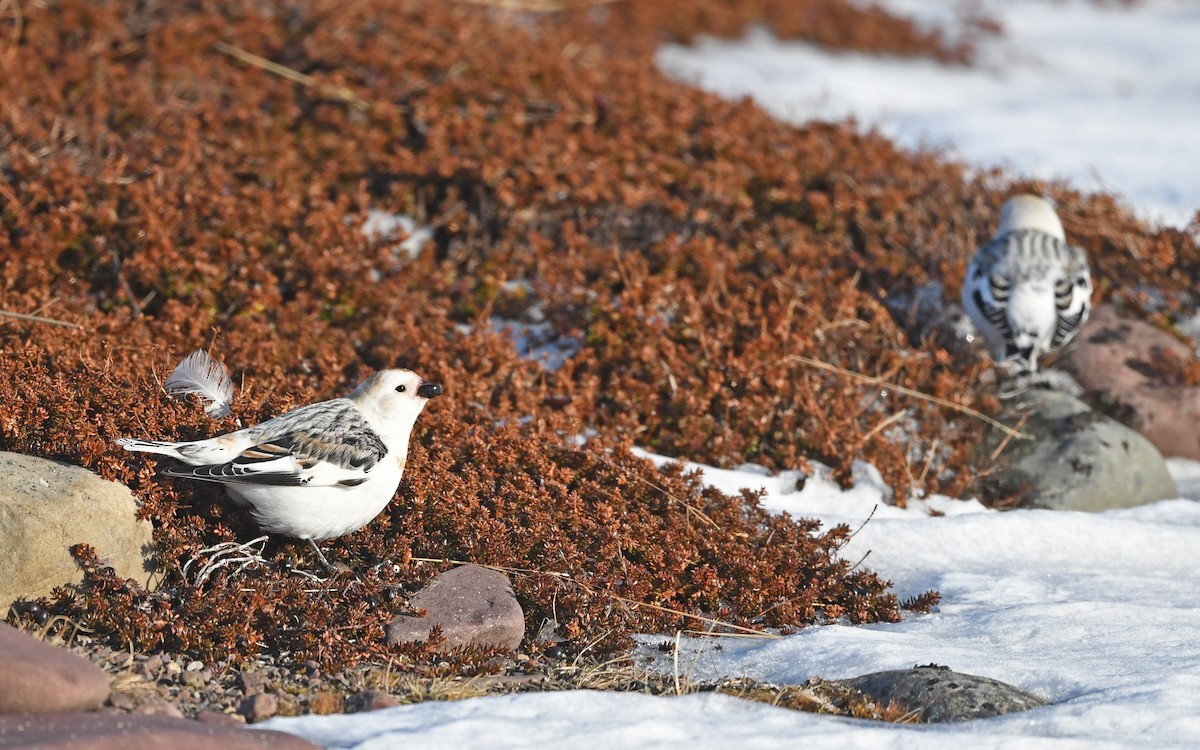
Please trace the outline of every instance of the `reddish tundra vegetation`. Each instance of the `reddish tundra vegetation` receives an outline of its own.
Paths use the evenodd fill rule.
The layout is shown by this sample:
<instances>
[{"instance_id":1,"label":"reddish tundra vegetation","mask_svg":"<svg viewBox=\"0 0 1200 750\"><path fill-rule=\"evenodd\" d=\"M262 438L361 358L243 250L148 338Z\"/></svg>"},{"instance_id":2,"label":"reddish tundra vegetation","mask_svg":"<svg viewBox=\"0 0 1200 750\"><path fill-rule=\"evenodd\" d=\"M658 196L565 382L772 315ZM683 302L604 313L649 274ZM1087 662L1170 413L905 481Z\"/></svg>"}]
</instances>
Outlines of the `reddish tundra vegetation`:
<instances>
[{"instance_id":1,"label":"reddish tundra vegetation","mask_svg":"<svg viewBox=\"0 0 1200 750\"><path fill-rule=\"evenodd\" d=\"M630 445L720 466L804 467L819 459L847 482L852 460L874 463L901 502L916 491L968 496L989 467L974 451L982 424L963 413L879 387L852 372L988 413L998 406L979 378L991 363L929 333L914 307L897 303L935 281L953 301L971 249L988 234L1003 198L1024 188L1054 195L1070 236L1089 252L1101 297L1140 285L1165 294L1158 322L1189 310L1200 254L1186 233L1145 228L1111 198L973 172L934 153L909 153L849 123L780 124L749 102L726 102L665 78L651 61L657 44L705 33L738 34L752 21L828 46L970 63L971 51L881 12L834 1L602 3L538 13L495 4L298 0L249 6L236 2L124 3L60 0L0 7L0 309L57 319L73 327L10 318L0 323L0 449L68 460L130 485L157 530L163 581L155 594L118 578L85 548L78 555L90 572L83 594L65 593L45 605L120 647L238 658L267 650L336 665L391 656L382 631L410 594L453 559L508 568L533 636L549 620L573 648L620 649L630 632L712 628L712 619L746 628L792 628L840 618L856 623L899 619L902 607L881 578L836 556L852 530L763 513L752 494L728 497L675 470L661 472L627 452ZM286 561L312 562L306 546L280 537L267 550L280 564L192 584L181 567L209 545L258 535L252 520L212 487L158 477L154 460L121 452L116 436L198 439L343 393L373 369L405 365L446 387L418 422L399 496L373 524L324 548L355 571L321 586L287 572ZM181 357L206 347L229 366L239 387L233 415L215 423L194 403L166 398L159 384ZM553 337L579 342L579 351L554 372L520 355L493 319L546 319ZM369 210L408 214L435 231L416 258L360 231ZM487 654L459 654L454 668L479 668ZM428 651L398 649L422 665Z\"/></svg>"}]
</instances>

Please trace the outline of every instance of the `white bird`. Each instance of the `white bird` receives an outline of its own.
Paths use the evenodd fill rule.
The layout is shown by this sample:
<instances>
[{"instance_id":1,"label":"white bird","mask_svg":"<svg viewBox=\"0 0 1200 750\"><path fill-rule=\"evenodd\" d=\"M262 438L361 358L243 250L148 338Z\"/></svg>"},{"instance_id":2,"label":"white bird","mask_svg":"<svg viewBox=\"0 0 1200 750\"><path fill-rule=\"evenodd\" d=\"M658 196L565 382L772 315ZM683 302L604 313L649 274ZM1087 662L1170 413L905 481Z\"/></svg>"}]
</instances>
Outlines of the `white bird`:
<instances>
[{"instance_id":1,"label":"white bird","mask_svg":"<svg viewBox=\"0 0 1200 750\"><path fill-rule=\"evenodd\" d=\"M1060 349L1073 338L1086 320L1091 306L1092 285L1086 256L1082 250L1067 244L1063 227L1053 208L1041 198L1031 195L1019 195L1008 200L1003 207L999 226L991 240L977 250L968 268L962 291L962 303L993 357L1007 370L1022 374L1035 373L1039 356Z\"/></svg>"},{"instance_id":2,"label":"white bird","mask_svg":"<svg viewBox=\"0 0 1200 750\"><path fill-rule=\"evenodd\" d=\"M411 431L427 400L443 393L441 385L423 380L409 369L380 370L365 380L347 397L306 405L260 424L206 440L183 442L161 442L122 438L116 442L128 450L161 454L181 461L188 466L168 469L166 475L222 483L236 502L249 505L256 520L267 531L308 540L327 569L331 567L315 542L344 535L365 526L386 507L396 492L404 470Z\"/></svg>"}]
</instances>

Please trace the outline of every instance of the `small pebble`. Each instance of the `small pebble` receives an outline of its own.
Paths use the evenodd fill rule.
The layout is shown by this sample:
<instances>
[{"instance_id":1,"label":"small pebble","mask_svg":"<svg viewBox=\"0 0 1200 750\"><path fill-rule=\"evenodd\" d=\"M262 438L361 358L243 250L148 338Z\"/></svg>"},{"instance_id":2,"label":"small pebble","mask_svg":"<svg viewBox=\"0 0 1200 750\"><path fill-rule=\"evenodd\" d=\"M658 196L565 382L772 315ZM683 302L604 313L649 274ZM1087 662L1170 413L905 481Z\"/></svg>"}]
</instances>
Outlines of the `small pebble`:
<instances>
[{"instance_id":1,"label":"small pebble","mask_svg":"<svg viewBox=\"0 0 1200 750\"><path fill-rule=\"evenodd\" d=\"M109 663L118 668L129 666L134 660L133 656L128 652L118 652L113 654L109 658Z\"/></svg>"},{"instance_id":2,"label":"small pebble","mask_svg":"<svg viewBox=\"0 0 1200 750\"><path fill-rule=\"evenodd\" d=\"M235 714L231 714L210 710L202 710L196 714L195 720L201 723L219 726L241 726L245 724L245 720L242 716Z\"/></svg>"},{"instance_id":3,"label":"small pebble","mask_svg":"<svg viewBox=\"0 0 1200 750\"><path fill-rule=\"evenodd\" d=\"M194 660L189 663L186 668L186 671L191 672L201 671L204 667L204 663L198 660Z\"/></svg>"},{"instance_id":4,"label":"small pebble","mask_svg":"<svg viewBox=\"0 0 1200 750\"><path fill-rule=\"evenodd\" d=\"M347 713L353 713L377 710L399 705L395 698L386 692L375 690L366 690L347 697L345 701L345 709Z\"/></svg>"}]
</instances>

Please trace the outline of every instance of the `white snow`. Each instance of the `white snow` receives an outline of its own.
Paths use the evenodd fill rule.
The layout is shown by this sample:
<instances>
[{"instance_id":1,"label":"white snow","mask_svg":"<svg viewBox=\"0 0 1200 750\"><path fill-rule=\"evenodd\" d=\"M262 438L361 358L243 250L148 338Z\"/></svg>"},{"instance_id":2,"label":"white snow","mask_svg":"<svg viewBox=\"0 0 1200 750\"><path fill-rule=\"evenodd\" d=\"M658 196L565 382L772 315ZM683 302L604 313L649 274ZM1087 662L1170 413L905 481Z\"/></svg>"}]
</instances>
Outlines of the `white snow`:
<instances>
[{"instance_id":1,"label":"white snow","mask_svg":"<svg viewBox=\"0 0 1200 750\"><path fill-rule=\"evenodd\" d=\"M834 120L852 116L908 147L944 147L973 165L1006 167L1018 175L1062 179L1083 190L1103 189L1123 197L1146 218L1184 227L1200 207L1200 47L1200 5L1180 0L1145 0L1132 4L1101 5L1087 0L886 0L874 4L941 26L975 9L1003 23L1004 35L980 40L980 63L969 67L940 65L935 61L828 52L810 44L780 41L761 28L737 41L702 39L693 46L668 45L659 50L658 63L668 74L730 98L749 96L777 117L798 123L813 119Z\"/></svg>"},{"instance_id":2,"label":"white snow","mask_svg":"<svg viewBox=\"0 0 1200 750\"><path fill-rule=\"evenodd\" d=\"M811 627L784 639L683 639L679 667L695 678L744 675L777 682L801 682L813 676L838 678L932 662L1002 680L1041 695L1053 704L1030 712L954 725L898 726L811 715L711 694L672 698L584 691L512 695L449 703L425 703L348 716L278 718L256 726L295 733L332 748L689 748L1079 748L1200 747L1200 503L1184 498L1099 514L1040 511L993 512L974 502L932 496L895 509L873 466L855 465L855 487L843 492L820 469L797 490L801 472L769 473L752 465L729 471L694 465L709 483L727 492L765 487L764 507L859 529L842 554L889 577L902 598L936 587L944 597L938 610L893 624ZM1005 25L1005 37L986 43L981 68L949 68L927 62L831 54L756 32L741 42L702 41L695 48L667 47L658 60L667 71L729 96L753 95L778 116L796 120L855 116L909 146L948 145L978 166L1009 165L1015 174L1064 178L1083 190L1105 185L1146 214L1183 225L1200 205L1200 7L1170 0L1144 0L1129 7L1071 0L971 0ZM885 5L935 22L954 17L957 5L947 0L886 0ZM1200 499L1200 463L1174 459L1168 463L1184 497ZM639 659L666 659L648 644L638 651ZM646 635L643 643L656 644L663 635ZM642 454L660 464L670 459Z\"/></svg>"}]
</instances>

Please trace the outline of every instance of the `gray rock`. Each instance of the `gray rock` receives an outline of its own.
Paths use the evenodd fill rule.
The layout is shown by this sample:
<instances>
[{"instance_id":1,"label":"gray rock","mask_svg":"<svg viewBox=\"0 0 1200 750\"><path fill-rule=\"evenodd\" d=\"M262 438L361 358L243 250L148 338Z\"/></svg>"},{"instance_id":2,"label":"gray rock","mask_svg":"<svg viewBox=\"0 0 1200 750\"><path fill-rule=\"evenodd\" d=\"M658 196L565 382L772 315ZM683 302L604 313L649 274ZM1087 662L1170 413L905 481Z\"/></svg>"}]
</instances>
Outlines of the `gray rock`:
<instances>
[{"instance_id":1,"label":"gray rock","mask_svg":"<svg viewBox=\"0 0 1200 750\"><path fill-rule=\"evenodd\" d=\"M80 542L94 546L98 555L120 575L148 585L153 567L152 524L135 518L137 504L129 489L118 483L106 480L80 467L15 453L0 452L0 617L6 613L15 599L47 596L55 586L81 582L83 575L69 549Z\"/></svg>"},{"instance_id":2,"label":"gray rock","mask_svg":"<svg viewBox=\"0 0 1200 750\"><path fill-rule=\"evenodd\" d=\"M1136 506L1180 495L1160 452L1143 436L1111 419L1093 412L1087 405L1070 395L1046 389L1030 389L1006 403L1002 421L1032 436L1032 440L1010 440L997 459L1000 469L984 481L983 494L1019 496L1024 506L1060 510L1097 511ZM1006 437L1001 430L991 429L982 448L989 457Z\"/></svg>"},{"instance_id":3,"label":"gray rock","mask_svg":"<svg viewBox=\"0 0 1200 750\"><path fill-rule=\"evenodd\" d=\"M435 626L440 627L445 635L447 647L453 648L471 645L517 649L524 636L524 615L507 577L502 573L475 565L464 565L442 573L410 601L413 608L427 610L427 616L399 615L388 627L387 641L389 645L427 640Z\"/></svg>"},{"instance_id":4,"label":"gray rock","mask_svg":"<svg viewBox=\"0 0 1200 750\"><path fill-rule=\"evenodd\" d=\"M25 715L17 716L0 716L0 747L38 748L44 750L119 750L134 748L142 750L251 750L257 748L279 748L283 750L315 750L318 746L292 735L274 731L222 726L168 716L136 716L124 714L73 713L50 716Z\"/></svg>"},{"instance_id":5,"label":"gray rock","mask_svg":"<svg viewBox=\"0 0 1200 750\"><path fill-rule=\"evenodd\" d=\"M102 670L86 659L71 652L36 639L8 625L0 623L0 714L38 713L43 714L74 711L98 708L106 699L109 693L109 682Z\"/></svg>"},{"instance_id":6,"label":"gray rock","mask_svg":"<svg viewBox=\"0 0 1200 750\"><path fill-rule=\"evenodd\" d=\"M911 669L880 672L835 682L859 691L882 705L893 703L901 709L916 714L919 721L931 723L961 721L995 716L1044 706L1048 703L1038 696L993 679L955 672L946 667L927 665Z\"/></svg>"}]
</instances>

